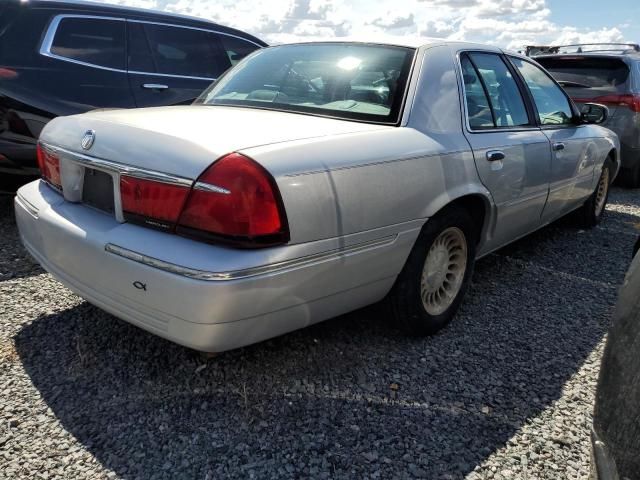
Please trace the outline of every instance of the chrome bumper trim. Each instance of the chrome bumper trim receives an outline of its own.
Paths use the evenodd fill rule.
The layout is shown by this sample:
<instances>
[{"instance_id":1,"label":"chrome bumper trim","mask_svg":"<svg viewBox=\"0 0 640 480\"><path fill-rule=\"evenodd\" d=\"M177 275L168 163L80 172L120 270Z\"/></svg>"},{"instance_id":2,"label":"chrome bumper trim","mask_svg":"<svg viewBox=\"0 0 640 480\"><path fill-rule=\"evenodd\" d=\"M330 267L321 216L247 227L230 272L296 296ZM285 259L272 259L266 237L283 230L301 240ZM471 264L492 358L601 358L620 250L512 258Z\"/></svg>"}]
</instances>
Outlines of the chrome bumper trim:
<instances>
[{"instance_id":1,"label":"chrome bumper trim","mask_svg":"<svg viewBox=\"0 0 640 480\"><path fill-rule=\"evenodd\" d=\"M241 279L308 266L325 261L332 260L373 248L382 247L390 245L396 240L397 234L357 244L346 247L327 251L281 262L244 269L224 272L213 272L194 269L178 265L151 257L111 243L105 244L105 251L136 262L171 273L198 280L211 281L225 281Z\"/></svg>"},{"instance_id":2,"label":"chrome bumper trim","mask_svg":"<svg viewBox=\"0 0 640 480\"><path fill-rule=\"evenodd\" d=\"M55 153L63 155L71 160L93 168L105 170L131 176L138 178L187 187L191 187L194 182L192 179L156 171L131 166L71 151L64 148L40 142L43 148Z\"/></svg>"}]
</instances>

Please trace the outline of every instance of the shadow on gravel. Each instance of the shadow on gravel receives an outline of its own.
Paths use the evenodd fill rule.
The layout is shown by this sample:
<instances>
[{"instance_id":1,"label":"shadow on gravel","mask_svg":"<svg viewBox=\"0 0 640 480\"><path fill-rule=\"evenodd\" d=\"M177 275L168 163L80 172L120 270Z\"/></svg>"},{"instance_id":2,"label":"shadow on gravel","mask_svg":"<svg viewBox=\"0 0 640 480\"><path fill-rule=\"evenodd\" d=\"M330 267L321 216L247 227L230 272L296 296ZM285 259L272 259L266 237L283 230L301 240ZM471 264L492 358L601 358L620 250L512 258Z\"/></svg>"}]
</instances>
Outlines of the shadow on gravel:
<instances>
[{"instance_id":1,"label":"shadow on gravel","mask_svg":"<svg viewBox=\"0 0 640 480\"><path fill-rule=\"evenodd\" d=\"M630 235L615 235L605 229L610 225L625 225L625 214L611 211L601 228L579 234L575 228L552 226L478 262L471 291L455 321L439 335L425 339L407 339L386 322L384 308L372 307L244 349L226 353L205 363L196 354L139 330L87 304L37 319L23 327L14 340L27 374L64 427L105 466L123 478L256 478L376 478L461 478L504 444L521 426L560 397L563 385L579 368L604 335L619 285L627 268L633 238L631 227L623 227Z\"/></svg>"}]
</instances>

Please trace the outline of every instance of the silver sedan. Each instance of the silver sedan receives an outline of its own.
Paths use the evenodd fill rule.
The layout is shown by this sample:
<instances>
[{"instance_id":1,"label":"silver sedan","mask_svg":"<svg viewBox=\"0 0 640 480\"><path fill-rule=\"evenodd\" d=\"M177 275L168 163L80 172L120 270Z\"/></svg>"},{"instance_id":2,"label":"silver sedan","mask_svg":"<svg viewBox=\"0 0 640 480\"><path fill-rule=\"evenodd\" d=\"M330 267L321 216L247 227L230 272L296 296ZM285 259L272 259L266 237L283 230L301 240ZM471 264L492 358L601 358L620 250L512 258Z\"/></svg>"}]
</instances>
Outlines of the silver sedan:
<instances>
[{"instance_id":1,"label":"silver sedan","mask_svg":"<svg viewBox=\"0 0 640 480\"><path fill-rule=\"evenodd\" d=\"M93 112L52 120L41 133L38 149L42 179L21 187L15 199L16 217L24 245L44 268L85 299L124 320L177 343L202 351L219 352L264 340L388 298L395 322L412 334L431 334L451 321L467 290L475 260L573 211L585 227L596 225L603 213L610 184L619 169L619 141L614 133L597 125L606 119L607 108L590 104L582 114L552 78L531 59L483 45L444 42L409 46L348 42L285 45L257 51L222 76L191 106Z\"/></svg>"}]
</instances>

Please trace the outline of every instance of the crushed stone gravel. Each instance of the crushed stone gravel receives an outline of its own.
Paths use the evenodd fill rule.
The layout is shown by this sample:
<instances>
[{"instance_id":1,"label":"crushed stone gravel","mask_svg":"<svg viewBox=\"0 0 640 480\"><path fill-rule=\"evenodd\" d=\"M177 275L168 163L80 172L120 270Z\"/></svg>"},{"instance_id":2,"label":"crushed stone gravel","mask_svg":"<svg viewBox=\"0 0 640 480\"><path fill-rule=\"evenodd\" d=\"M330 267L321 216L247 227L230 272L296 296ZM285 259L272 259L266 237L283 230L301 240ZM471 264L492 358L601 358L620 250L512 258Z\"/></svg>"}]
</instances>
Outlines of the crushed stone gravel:
<instances>
[{"instance_id":1,"label":"crushed stone gravel","mask_svg":"<svg viewBox=\"0 0 640 480\"><path fill-rule=\"evenodd\" d=\"M9 197L0 201L0 479L157 479L284 478L586 479L589 472L589 431L595 386L606 330L640 225L640 192L614 188L604 221L595 229L581 232L569 221L560 221L478 262L470 292L453 323L434 338L406 338L386 321L385 310L376 305L266 342L207 359L129 325L84 302L34 264L20 244Z\"/></svg>"}]
</instances>

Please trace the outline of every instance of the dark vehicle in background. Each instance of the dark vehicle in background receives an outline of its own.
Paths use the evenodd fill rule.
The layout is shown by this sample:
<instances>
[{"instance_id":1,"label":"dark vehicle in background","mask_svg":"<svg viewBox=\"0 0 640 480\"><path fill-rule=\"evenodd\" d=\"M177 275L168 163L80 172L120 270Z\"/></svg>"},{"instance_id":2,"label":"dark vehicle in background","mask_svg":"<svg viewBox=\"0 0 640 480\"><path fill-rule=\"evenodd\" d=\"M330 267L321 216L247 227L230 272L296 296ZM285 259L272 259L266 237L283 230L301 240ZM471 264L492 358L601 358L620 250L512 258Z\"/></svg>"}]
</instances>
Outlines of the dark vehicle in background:
<instances>
[{"instance_id":1,"label":"dark vehicle in background","mask_svg":"<svg viewBox=\"0 0 640 480\"><path fill-rule=\"evenodd\" d=\"M599 480L640 480L640 252L640 238L634 247L634 258L621 289L604 353L597 387L592 436L592 478Z\"/></svg>"},{"instance_id":2,"label":"dark vehicle in background","mask_svg":"<svg viewBox=\"0 0 640 480\"><path fill-rule=\"evenodd\" d=\"M7 181L10 174L37 175L36 141L44 125L53 117L85 112L93 109L142 107L191 103L218 76L248 54L267 44L247 33L198 19L137 9L81 2L2 0L0 4L0 179Z\"/></svg>"},{"instance_id":3,"label":"dark vehicle in background","mask_svg":"<svg viewBox=\"0 0 640 480\"><path fill-rule=\"evenodd\" d=\"M635 188L640 187L640 46L636 44L583 44L562 46L529 46L526 51L550 73L567 92L576 103L596 103L606 105L609 109L609 117L602 125L618 134L621 144L621 154L622 168L618 176L619 182L624 186Z\"/></svg>"}]
</instances>

